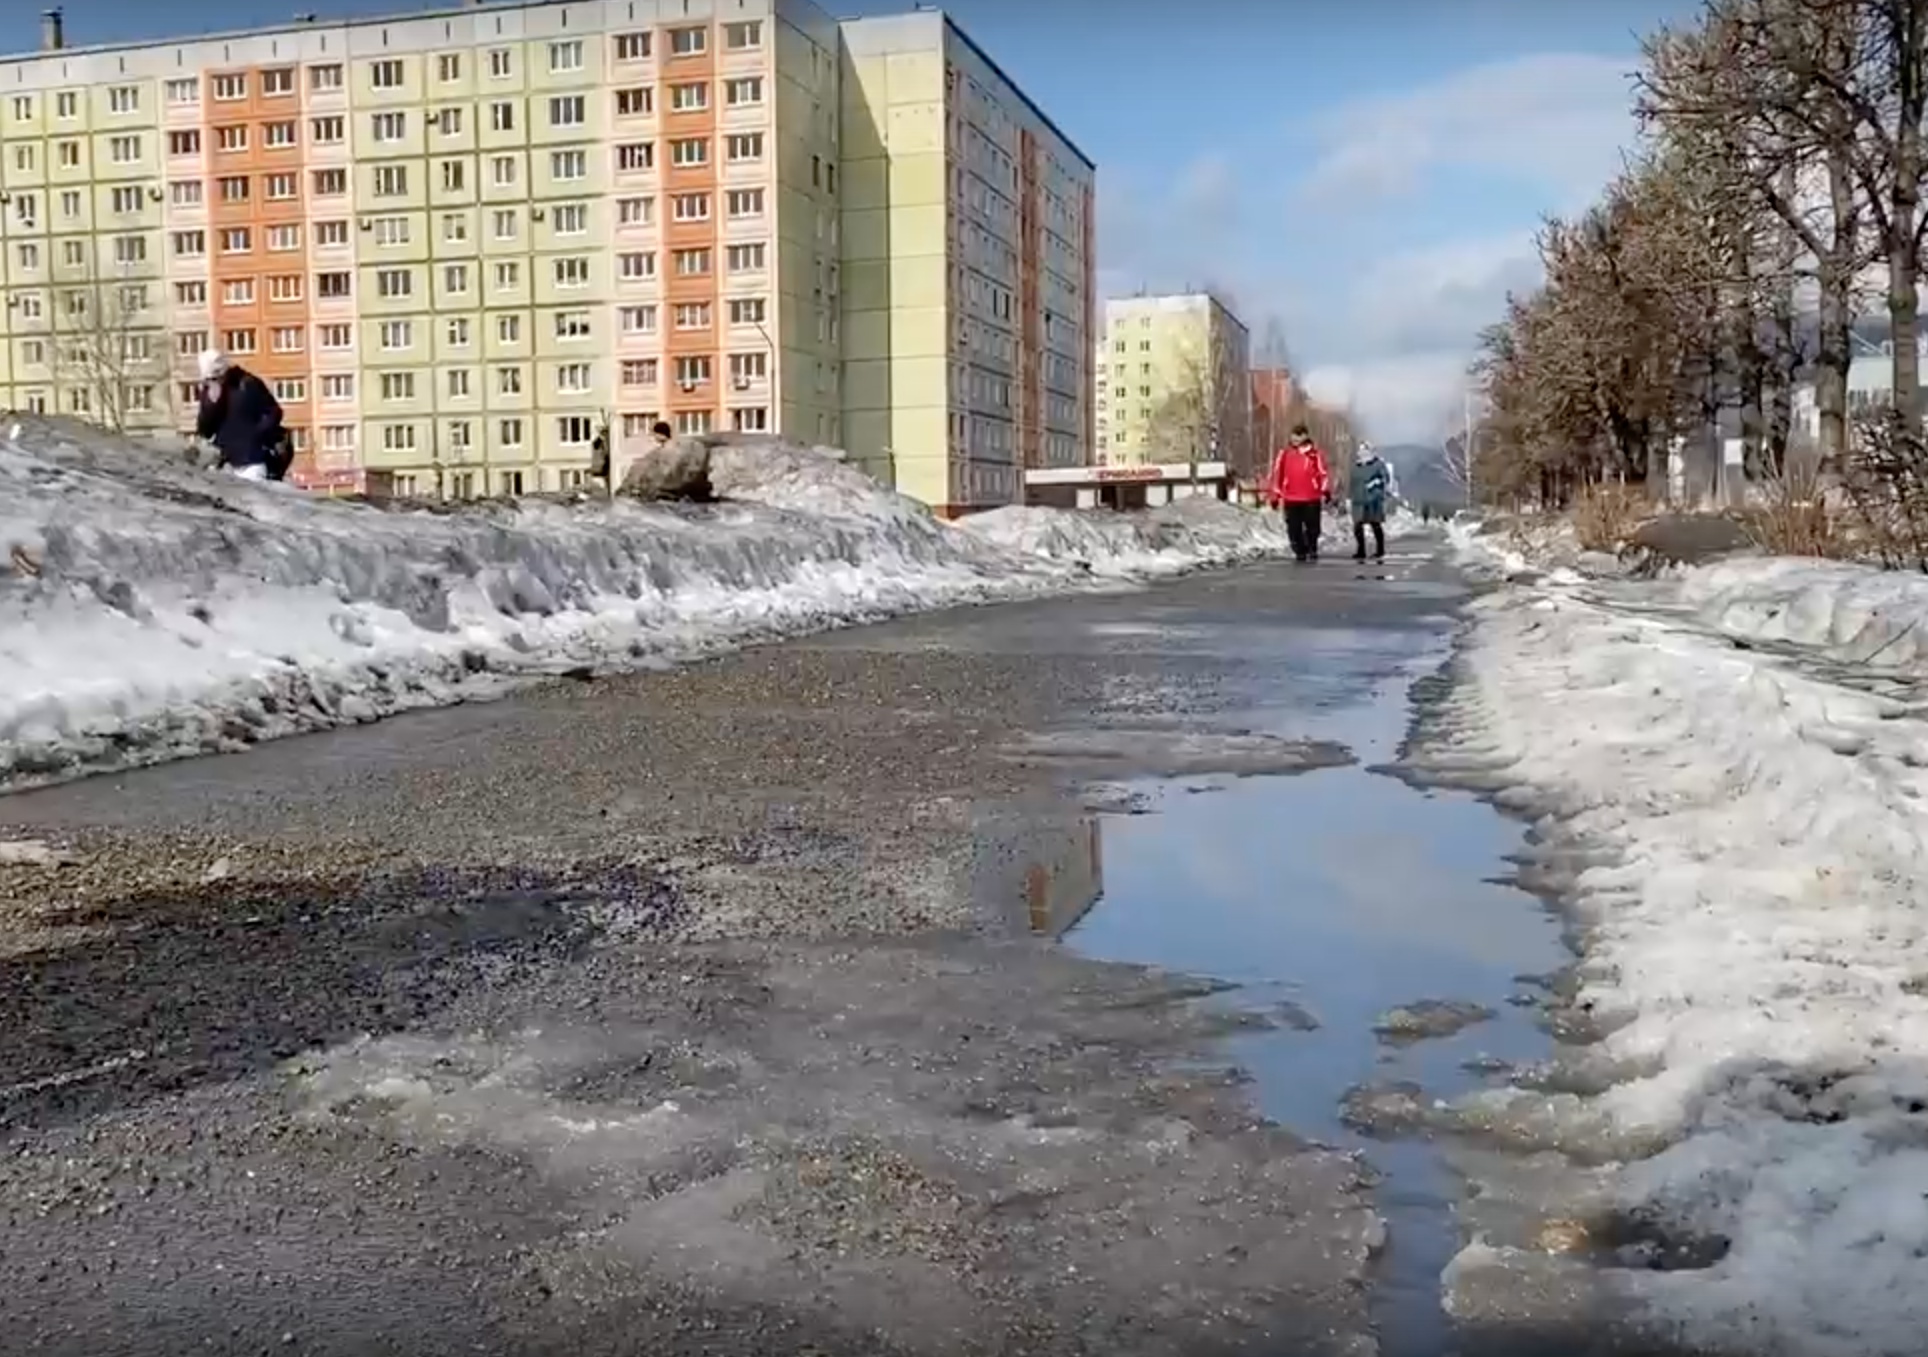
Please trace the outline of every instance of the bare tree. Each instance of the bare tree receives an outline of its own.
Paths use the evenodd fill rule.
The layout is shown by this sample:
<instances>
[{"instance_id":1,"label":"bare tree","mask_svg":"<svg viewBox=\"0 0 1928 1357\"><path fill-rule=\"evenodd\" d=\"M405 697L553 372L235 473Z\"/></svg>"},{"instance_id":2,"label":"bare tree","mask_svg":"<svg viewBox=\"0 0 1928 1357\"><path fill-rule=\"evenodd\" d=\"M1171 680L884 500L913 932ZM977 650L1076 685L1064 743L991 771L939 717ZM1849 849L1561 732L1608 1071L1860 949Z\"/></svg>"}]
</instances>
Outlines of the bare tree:
<instances>
[{"instance_id":1,"label":"bare tree","mask_svg":"<svg viewBox=\"0 0 1928 1357\"><path fill-rule=\"evenodd\" d=\"M132 278L103 278L97 265L90 261L83 277L55 288L52 336L55 379L71 413L117 433L166 422L171 409L166 363L158 332L147 324L152 309L151 282Z\"/></svg>"}]
</instances>

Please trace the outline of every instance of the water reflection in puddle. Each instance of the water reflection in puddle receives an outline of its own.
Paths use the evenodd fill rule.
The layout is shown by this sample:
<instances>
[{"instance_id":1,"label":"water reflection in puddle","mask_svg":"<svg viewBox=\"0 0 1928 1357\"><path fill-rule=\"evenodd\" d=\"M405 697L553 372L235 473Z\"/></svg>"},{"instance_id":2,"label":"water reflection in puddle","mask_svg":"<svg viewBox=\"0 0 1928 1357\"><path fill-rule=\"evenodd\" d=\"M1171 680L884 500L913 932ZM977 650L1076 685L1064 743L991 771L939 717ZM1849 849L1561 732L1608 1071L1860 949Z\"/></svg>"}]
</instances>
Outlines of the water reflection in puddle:
<instances>
[{"instance_id":1,"label":"water reflection in puddle","mask_svg":"<svg viewBox=\"0 0 1928 1357\"><path fill-rule=\"evenodd\" d=\"M1149 964L1237 982L1232 1000L1255 1008L1297 1004L1319 1020L1239 1038L1235 1057L1251 1072L1263 1112L1297 1131L1337 1145L1362 1147L1384 1176L1377 1200L1392 1232L1375 1305L1387 1357L1440 1352L1448 1339L1438 1301L1439 1275L1459 1246L1450 1208L1458 1187L1434 1148L1422 1142L1364 1142L1337 1119L1345 1090L1366 1080L1411 1079L1436 1096L1452 1096L1479 1081L1463 1067L1477 1057L1524 1064L1545 1056L1549 1044L1526 1010L1509 1004L1519 974L1548 972L1566 961L1556 924L1530 895L1498 883L1520 841L1520 828L1469 795L1418 790L1368 767L1393 756L1407 720L1410 680L1437 665L1438 636L1384 632L1367 648L1328 647L1320 658L1354 675L1353 701L1324 703L1309 721L1304 692L1280 693L1277 708L1253 717L1295 735L1345 741L1362 762L1297 776L1129 783L1151 800L1154 814L1113 818L1105 827L1101 907L1084 914L1066 941L1094 958ZM1374 1038L1373 1021L1390 1007L1425 998L1475 1001L1498 1014L1452 1037L1396 1047ZM1373 688L1393 642L1406 646L1404 674ZM1319 684L1324 697L1345 675L1327 671Z\"/></svg>"}]
</instances>

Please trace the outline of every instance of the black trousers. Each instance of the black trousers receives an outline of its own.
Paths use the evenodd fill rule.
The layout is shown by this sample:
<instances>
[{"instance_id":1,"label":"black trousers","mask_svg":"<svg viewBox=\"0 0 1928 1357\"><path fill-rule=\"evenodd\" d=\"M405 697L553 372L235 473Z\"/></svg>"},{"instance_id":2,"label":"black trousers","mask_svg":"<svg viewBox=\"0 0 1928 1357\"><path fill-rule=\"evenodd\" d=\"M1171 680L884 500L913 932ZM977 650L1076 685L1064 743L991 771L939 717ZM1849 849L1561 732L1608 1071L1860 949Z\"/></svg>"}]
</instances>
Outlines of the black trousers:
<instances>
[{"instance_id":1,"label":"black trousers","mask_svg":"<svg viewBox=\"0 0 1928 1357\"><path fill-rule=\"evenodd\" d=\"M1357 559L1364 559L1366 555L1366 534L1369 526L1374 540L1374 559L1383 559L1385 552L1385 538L1383 524L1377 521L1354 520L1353 525Z\"/></svg>"},{"instance_id":2,"label":"black trousers","mask_svg":"<svg viewBox=\"0 0 1928 1357\"><path fill-rule=\"evenodd\" d=\"M1285 522L1290 545L1295 557L1300 560L1317 559L1321 529L1322 505L1318 501L1299 503L1288 503L1284 505Z\"/></svg>"}]
</instances>

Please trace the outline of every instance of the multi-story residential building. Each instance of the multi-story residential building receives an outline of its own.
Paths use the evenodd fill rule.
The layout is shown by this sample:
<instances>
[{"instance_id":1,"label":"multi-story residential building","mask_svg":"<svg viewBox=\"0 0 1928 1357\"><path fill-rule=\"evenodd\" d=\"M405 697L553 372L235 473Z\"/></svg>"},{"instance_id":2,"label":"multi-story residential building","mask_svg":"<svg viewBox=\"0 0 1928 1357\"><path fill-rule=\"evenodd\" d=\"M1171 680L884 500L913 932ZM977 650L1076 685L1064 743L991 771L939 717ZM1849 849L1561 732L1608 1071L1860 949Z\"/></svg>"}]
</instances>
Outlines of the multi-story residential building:
<instances>
[{"instance_id":1,"label":"multi-story residential building","mask_svg":"<svg viewBox=\"0 0 1928 1357\"><path fill-rule=\"evenodd\" d=\"M196 354L219 347L274 386L311 481L388 471L401 491L463 495L560 489L582 478L597 431L610 424L619 458L661 418L681 430L767 430L844 445L890 482L947 510L1018 500L1024 467L1083 462L1091 445L1092 167L976 47L935 11L839 25L806 0L514 0L147 44L69 48L54 16L39 51L0 62L0 403L81 414L127 429L183 428L192 416Z\"/></svg>"},{"instance_id":2,"label":"multi-story residential building","mask_svg":"<svg viewBox=\"0 0 1928 1357\"><path fill-rule=\"evenodd\" d=\"M1222 301L1208 293L1111 299L1107 302L1103 350L1106 362L1097 379L1106 386L1107 460L1113 464L1142 464L1222 460L1237 465L1249 459L1252 417L1248 371L1250 342L1247 328Z\"/></svg>"},{"instance_id":3,"label":"multi-story residential building","mask_svg":"<svg viewBox=\"0 0 1928 1357\"><path fill-rule=\"evenodd\" d=\"M857 460L897 488L949 513L1020 501L1026 470L1088 463L1095 435L1090 364L1095 327L1094 166L976 45L941 12L926 10L842 24L842 323L844 442Z\"/></svg>"}]
</instances>

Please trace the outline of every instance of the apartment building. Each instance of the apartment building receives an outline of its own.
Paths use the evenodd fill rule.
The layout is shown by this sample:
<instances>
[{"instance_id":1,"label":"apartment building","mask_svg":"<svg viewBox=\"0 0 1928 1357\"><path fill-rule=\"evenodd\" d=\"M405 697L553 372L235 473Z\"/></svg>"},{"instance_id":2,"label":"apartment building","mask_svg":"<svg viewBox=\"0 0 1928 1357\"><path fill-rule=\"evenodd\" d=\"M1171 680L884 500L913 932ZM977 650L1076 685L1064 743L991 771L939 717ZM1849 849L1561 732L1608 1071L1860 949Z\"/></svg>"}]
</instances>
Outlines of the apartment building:
<instances>
[{"instance_id":1,"label":"apartment building","mask_svg":"<svg viewBox=\"0 0 1928 1357\"><path fill-rule=\"evenodd\" d=\"M1112 465L1222 460L1237 466L1249 458L1252 415L1249 378L1250 340L1247 328L1220 299L1209 293L1113 298L1107 301L1100 381L1105 387L1106 459Z\"/></svg>"},{"instance_id":2,"label":"apartment building","mask_svg":"<svg viewBox=\"0 0 1928 1357\"><path fill-rule=\"evenodd\" d=\"M0 62L0 399L18 408L72 412L134 429L181 427L192 414L195 355L217 346L273 384L313 480L389 470L402 490L459 495L556 490L580 480L605 420L622 443L640 443L658 418L682 430L781 430L833 442L840 436L836 278L837 26L801 0L554 0L281 27L174 43L68 49L55 21L40 52Z\"/></svg>"},{"instance_id":3,"label":"apartment building","mask_svg":"<svg viewBox=\"0 0 1928 1357\"><path fill-rule=\"evenodd\" d=\"M1091 363L1096 316L1094 166L960 28L939 11L924 10L842 23L841 148L843 410L846 448L879 478L949 514L1022 501L1026 470L1084 465L1094 444Z\"/></svg>"},{"instance_id":4,"label":"apartment building","mask_svg":"<svg viewBox=\"0 0 1928 1357\"><path fill-rule=\"evenodd\" d=\"M524 0L118 47L70 47L55 15L38 52L0 60L0 403L72 413L133 430L182 428L192 416L196 354L218 346L270 382L283 403L307 482L355 485L367 469L390 473L398 490L461 496L560 489L580 481L605 421L622 456L661 418L684 432L737 428L847 445L890 482L947 510L1019 500L1024 466L1083 461L1091 444L1088 353L1093 328L1091 166L955 27L934 11L840 25L806 0Z\"/></svg>"}]
</instances>

